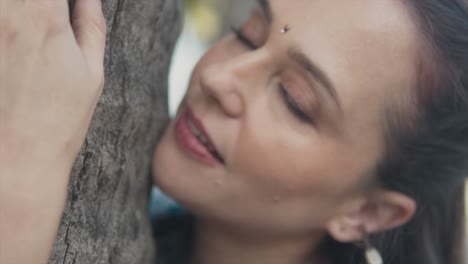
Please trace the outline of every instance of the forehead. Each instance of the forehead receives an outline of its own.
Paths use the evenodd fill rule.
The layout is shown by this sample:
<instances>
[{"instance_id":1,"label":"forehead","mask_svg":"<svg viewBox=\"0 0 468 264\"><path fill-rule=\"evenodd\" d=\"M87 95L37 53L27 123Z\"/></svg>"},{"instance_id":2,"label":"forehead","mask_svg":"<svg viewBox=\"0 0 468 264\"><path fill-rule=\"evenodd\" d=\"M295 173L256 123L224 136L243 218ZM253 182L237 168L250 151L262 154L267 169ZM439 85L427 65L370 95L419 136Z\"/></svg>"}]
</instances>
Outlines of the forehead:
<instances>
[{"instance_id":1,"label":"forehead","mask_svg":"<svg viewBox=\"0 0 468 264\"><path fill-rule=\"evenodd\" d=\"M336 76L337 70L342 70L349 74L351 70L358 76L362 70L367 76L376 74L383 75L390 74L393 80L397 75L406 75L408 69L413 70L416 57L417 45L417 31L416 26L411 17L409 10L404 3L397 0L298 0L292 1L270 0L275 18L274 25L278 30L285 25L290 25L291 30L288 34L290 41L299 46L325 69L329 68L330 78L335 79L341 76ZM364 81L368 78L359 78Z\"/></svg>"},{"instance_id":2,"label":"forehead","mask_svg":"<svg viewBox=\"0 0 468 264\"><path fill-rule=\"evenodd\" d=\"M328 28L354 30L366 33L392 33L406 31L414 24L410 15L410 4L400 0L355 0L351 1L347 0L294 0L290 1L274 0L259 0L260 3L269 3L273 10L274 16L278 20L285 18L298 24L299 26L306 25L313 28L313 23L321 23L320 28L328 23Z\"/></svg>"}]
</instances>

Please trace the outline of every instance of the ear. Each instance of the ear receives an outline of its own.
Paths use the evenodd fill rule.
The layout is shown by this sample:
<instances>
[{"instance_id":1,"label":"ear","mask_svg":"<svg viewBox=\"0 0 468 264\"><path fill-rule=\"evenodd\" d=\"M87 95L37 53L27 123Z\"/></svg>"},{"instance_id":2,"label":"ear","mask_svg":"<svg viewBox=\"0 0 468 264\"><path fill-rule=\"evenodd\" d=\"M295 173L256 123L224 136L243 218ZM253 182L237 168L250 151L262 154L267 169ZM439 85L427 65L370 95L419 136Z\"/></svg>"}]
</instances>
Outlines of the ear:
<instances>
[{"instance_id":1,"label":"ear","mask_svg":"<svg viewBox=\"0 0 468 264\"><path fill-rule=\"evenodd\" d=\"M349 208L331 219L327 224L327 232L336 240L343 243L354 242L362 240L366 234L378 233L398 227L408 222L414 215L416 208L416 204L413 199L401 193L393 192L384 190L380 190L375 192L361 202L360 205L350 209Z\"/></svg>"}]
</instances>

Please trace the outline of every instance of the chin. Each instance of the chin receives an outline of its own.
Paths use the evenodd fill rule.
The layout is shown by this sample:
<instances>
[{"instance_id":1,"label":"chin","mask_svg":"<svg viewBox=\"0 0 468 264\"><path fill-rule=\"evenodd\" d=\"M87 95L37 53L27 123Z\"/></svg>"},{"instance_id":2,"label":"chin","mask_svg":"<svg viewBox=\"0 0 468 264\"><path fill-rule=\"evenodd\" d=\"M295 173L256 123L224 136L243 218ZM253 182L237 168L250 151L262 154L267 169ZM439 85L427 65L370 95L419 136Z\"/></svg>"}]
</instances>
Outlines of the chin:
<instances>
[{"instance_id":1,"label":"chin","mask_svg":"<svg viewBox=\"0 0 468 264\"><path fill-rule=\"evenodd\" d=\"M174 121L172 121L160 141L154 153L153 160L153 183L166 194L191 211L203 211L203 209L210 201L214 190L210 187L213 185L207 176L202 167L185 157L179 149L175 141L174 130Z\"/></svg>"},{"instance_id":2,"label":"chin","mask_svg":"<svg viewBox=\"0 0 468 264\"><path fill-rule=\"evenodd\" d=\"M184 174L183 171L179 170L181 161L174 152L175 149L172 143L174 141L172 137L171 132L174 126L174 121L172 121L164 133L161 139L154 152L152 166L152 175L153 183L164 192L174 198L176 198L174 194L176 194L177 187L178 175Z\"/></svg>"}]
</instances>

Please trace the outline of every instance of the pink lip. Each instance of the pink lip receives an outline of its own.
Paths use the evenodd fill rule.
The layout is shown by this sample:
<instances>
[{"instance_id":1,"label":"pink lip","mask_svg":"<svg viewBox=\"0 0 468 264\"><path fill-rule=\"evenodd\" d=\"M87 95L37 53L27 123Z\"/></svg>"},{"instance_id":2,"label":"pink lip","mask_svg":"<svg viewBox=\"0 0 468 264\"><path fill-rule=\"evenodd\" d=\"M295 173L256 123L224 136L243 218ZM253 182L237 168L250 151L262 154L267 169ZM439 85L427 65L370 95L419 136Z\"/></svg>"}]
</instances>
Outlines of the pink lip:
<instances>
[{"instance_id":1,"label":"pink lip","mask_svg":"<svg viewBox=\"0 0 468 264\"><path fill-rule=\"evenodd\" d=\"M217 166L222 163L208 150L206 146L201 143L191 130L188 123L189 118L197 128L197 129L203 133L211 144L212 142L200 119L196 117L189 107L186 107L180 114L175 123L175 135L177 144L190 155L189 156L210 166Z\"/></svg>"}]
</instances>

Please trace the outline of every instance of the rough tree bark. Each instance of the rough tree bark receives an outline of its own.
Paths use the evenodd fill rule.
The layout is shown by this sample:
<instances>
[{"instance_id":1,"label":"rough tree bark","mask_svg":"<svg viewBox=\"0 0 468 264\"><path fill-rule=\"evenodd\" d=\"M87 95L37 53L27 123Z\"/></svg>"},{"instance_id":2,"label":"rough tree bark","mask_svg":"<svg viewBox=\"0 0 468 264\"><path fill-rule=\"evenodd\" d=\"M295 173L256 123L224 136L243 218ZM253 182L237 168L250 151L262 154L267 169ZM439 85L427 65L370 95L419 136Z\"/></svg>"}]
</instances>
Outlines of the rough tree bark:
<instances>
[{"instance_id":1,"label":"rough tree bark","mask_svg":"<svg viewBox=\"0 0 468 264\"><path fill-rule=\"evenodd\" d=\"M50 259L50 263L70 264L74 263L93 264L109 263L116 264L151 264L155 254L147 212L150 189L150 166L152 152L162 128L167 120L167 81L169 61L173 46L181 27L180 14L181 0L103 0L103 8L107 20L108 30L106 57L106 86L96 112L86 141L74 167L70 182L68 199L55 247Z\"/></svg>"}]
</instances>

